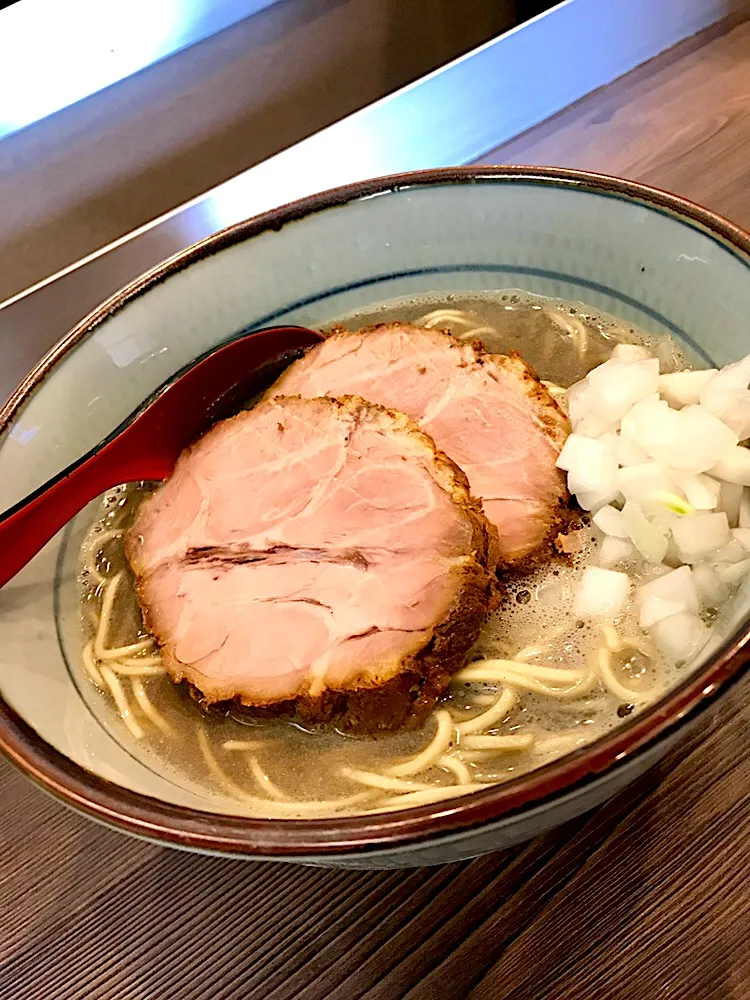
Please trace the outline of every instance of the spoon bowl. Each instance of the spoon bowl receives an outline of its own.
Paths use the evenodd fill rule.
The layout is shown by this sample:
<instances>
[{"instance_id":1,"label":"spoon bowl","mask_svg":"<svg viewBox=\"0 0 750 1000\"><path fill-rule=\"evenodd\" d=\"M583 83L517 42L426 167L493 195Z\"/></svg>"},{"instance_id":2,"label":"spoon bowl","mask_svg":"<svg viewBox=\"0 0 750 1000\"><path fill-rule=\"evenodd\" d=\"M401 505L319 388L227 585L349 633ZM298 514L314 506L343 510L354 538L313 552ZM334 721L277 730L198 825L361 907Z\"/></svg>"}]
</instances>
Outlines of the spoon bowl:
<instances>
[{"instance_id":1,"label":"spoon bowl","mask_svg":"<svg viewBox=\"0 0 750 1000\"><path fill-rule=\"evenodd\" d=\"M305 350L322 339L320 334L302 327L282 326L255 331L214 349L182 369L158 388L101 443L41 487L0 516L0 588L13 578L73 516L94 498L117 484L143 480L160 480L169 476L182 450L212 424L238 410L245 401Z\"/></svg>"}]
</instances>

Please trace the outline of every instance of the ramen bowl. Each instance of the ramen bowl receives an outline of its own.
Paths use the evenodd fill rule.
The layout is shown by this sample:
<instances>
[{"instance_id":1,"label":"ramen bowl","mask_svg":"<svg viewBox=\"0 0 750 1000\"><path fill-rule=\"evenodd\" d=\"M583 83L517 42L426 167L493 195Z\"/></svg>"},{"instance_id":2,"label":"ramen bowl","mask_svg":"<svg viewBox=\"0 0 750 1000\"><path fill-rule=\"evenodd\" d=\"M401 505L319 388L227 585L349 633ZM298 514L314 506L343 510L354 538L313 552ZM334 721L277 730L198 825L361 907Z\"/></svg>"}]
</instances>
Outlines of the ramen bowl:
<instances>
[{"instance_id":1,"label":"ramen bowl","mask_svg":"<svg viewBox=\"0 0 750 1000\"><path fill-rule=\"evenodd\" d=\"M435 293L441 296L521 288L536 294L584 303L654 334L671 334L696 364L722 366L747 352L750 305L750 236L728 222L685 200L623 180L555 168L491 167L424 172L370 181L325 193L235 225L177 255L122 290L83 320L35 369L0 412L0 509L8 508L97 444L166 379L206 351L244 332L279 323L314 327L391 299ZM64 599L65 549L75 541L69 530L58 535L0 594L0 749L37 784L80 812L120 830L160 843L210 853L344 867L389 868L455 861L521 842L600 804L651 766L742 674L749 658L750 586L741 587L693 668L660 700L592 743L536 770L472 794L398 811L317 819L260 819L218 810L201 790L177 781L156 762L136 753L118 729L104 723L65 645L74 611Z\"/></svg>"}]
</instances>

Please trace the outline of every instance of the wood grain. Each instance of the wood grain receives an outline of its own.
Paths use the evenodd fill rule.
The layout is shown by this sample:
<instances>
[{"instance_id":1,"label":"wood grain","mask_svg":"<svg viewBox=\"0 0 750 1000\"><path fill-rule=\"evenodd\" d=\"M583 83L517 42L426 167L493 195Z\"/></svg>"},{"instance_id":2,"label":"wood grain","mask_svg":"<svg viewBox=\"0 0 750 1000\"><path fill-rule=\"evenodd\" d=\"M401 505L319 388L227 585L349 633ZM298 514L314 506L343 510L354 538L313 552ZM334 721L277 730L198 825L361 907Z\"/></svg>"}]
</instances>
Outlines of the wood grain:
<instances>
[{"instance_id":1,"label":"wood grain","mask_svg":"<svg viewBox=\"0 0 750 1000\"><path fill-rule=\"evenodd\" d=\"M46 797L4 762L0 770L0 1000L444 1000L749 1000L750 991L750 680L735 688L655 769L598 811L515 850L438 868L391 872L348 872L201 857L137 842L83 820ZM676 190L750 225L750 25L744 24L691 41L492 154L487 160L563 164L620 173Z\"/></svg>"},{"instance_id":2,"label":"wood grain","mask_svg":"<svg viewBox=\"0 0 750 1000\"><path fill-rule=\"evenodd\" d=\"M87 822L43 795L6 764L0 764L3 793L0 826L0 911L5 915L0 940L0 999L5 1000L130 1000L216 998L223 1000L342 1000L346 998L430 1000L446 997L507 998L607 997L640 1000L664 993L672 998L745 1000L750 988L750 901L747 894L747 846L750 833L750 683L724 700L656 769L601 809L519 849L452 865L403 872L348 872L201 857L146 845Z\"/></svg>"},{"instance_id":3,"label":"wood grain","mask_svg":"<svg viewBox=\"0 0 750 1000\"><path fill-rule=\"evenodd\" d=\"M586 98L534 129L486 154L479 162L567 166L623 176L669 190L695 200L750 229L750 20L735 24L723 24L681 44L651 62Z\"/></svg>"}]
</instances>

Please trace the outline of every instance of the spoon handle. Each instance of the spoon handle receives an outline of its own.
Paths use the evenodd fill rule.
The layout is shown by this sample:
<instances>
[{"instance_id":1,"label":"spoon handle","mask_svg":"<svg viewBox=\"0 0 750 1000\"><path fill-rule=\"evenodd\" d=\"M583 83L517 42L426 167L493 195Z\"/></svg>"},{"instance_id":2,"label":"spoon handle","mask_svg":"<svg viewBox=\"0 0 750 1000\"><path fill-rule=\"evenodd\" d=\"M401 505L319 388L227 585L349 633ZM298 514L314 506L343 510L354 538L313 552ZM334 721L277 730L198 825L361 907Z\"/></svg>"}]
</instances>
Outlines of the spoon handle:
<instances>
[{"instance_id":1,"label":"spoon handle","mask_svg":"<svg viewBox=\"0 0 750 1000\"><path fill-rule=\"evenodd\" d=\"M259 388L258 379L274 380L295 356L323 339L318 332L298 327L273 327L246 334L212 351L167 380L147 401L115 430L112 436L15 506L0 515L0 588L22 569L66 523L96 497L117 484L142 480L162 480L170 474L182 449L206 430L208 425L232 413Z\"/></svg>"},{"instance_id":2,"label":"spoon handle","mask_svg":"<svg viewBox=\"0 0 750 1000\"><path fill-rule=\"evenodd\" d=\"M0 516L0 588L12 578L78 513L93 499L110 488L123 482L149 478L149 470L144 470L144 462L127 461L129 451L121 446L121 439L116 439L80 459Z\"/></svg>"}]
</instances>

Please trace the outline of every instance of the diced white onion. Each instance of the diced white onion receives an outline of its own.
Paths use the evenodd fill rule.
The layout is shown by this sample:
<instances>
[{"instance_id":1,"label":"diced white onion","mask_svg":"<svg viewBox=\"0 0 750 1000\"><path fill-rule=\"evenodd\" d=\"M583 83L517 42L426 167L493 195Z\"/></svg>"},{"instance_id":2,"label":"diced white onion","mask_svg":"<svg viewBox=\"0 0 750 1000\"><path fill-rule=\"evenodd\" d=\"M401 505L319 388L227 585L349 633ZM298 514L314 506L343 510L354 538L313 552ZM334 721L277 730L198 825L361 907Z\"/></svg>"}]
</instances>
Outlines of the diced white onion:
<instances>
[{"instance_id":1,"label":"diced white onion","mask_svg":"<svg viewBox=\"0 0 750 1000\"><path fill-rule=\"evenodd\" d=\"M573 615L580 620L615 619L626 607L630 589L630 576L618 569L638 562L639 556L656 567L657 578L637 589L638 621L669 658L682 663L697 654L711 632L699 617L700 608L718 609L745 576L750 576L750 449L739 443L750 437L750 356L720 370L688 371L659 375L659 361L638 345L619 344L613 350L612 357L565 393L573 429L556 464L567 473L568 487L602 534L594 566L585 569L573 601Z\"/></svg>"},{"instance_id":2,"label":"diced white onion","mask_svg":"<svg viewBox=\"0 0 750 1000\"><path fill-rule=\"evenodd\" d=\"M667 551L663 560L664 565L674 569L684 564L681 558L670 529L670 533L667 538Z\"/></svg>"},{"instance_id":3,"label":"diced white onion","mask_svg":"<svg viewBox=\"0 0 750 1000\"><path fill-rule=\"evenodd\" d=\"M737 434L739 441L750 437L750 390L732 390L727 393L720 411L716 415Z\"/></svg>"},{"instance_id":4,"label":"diced white onion","mask_svg":"<svg viewBox=\"0 0 750 1000\"><path fill-rule=\"evenodd\" d=\"M664 466L696 473L705 472L732 452L738 441L737 435L711 413L698 405L689 405L680 410L672 410L665 401L655 397L650 397L635 405L622 421L621 430L623 436L637 443L654 459Z\"/></svg>"},{"instance_id":5,"label":"diced white onion","mask_svg":"<svg viewBox=\"0 0 750 1000\"><path fill-rule=\"evenodd\" d=\"M568 437L556 463L558 467L568 472L568 487L571 493L578 495L593 494L597 501L603 497L602 503L607 503L617 495L615 480L617 465L611 450L601 441L573 433Z\"/></svg>"},{"instance_id":6,"label":"diced white onion","mask_svg":"<svg viewBox=\"0 0 750 1000\"><path fill-rule=\"evenodd\" d=\"M567 471L586 461L597 460L606 449L602 443L594 439L574 433L569 434L556 461L557 468Z\"/></svg>"},{"instance_id":7,"label":"diced white onion","mask_svg":"<svg viewBox=\"0 0 750 1000\"><path fill-rule=\"evenodd\" d=\"M573 602L573 616L581 620L597 620L616 617L622 610L627 600L630 583L628 574L588 565L584 572Z\"/></svg>"},{"instance_id":8,"label":"diced white onion","mask_svg":"<svg viewBox=\"0 0 750 1000\"><path fill-rule=\"evenodd\" d=\"M724 367L706 385L702 390L700 396L700 404L714 414L737 433L740 440L750 435L750 394L747 390L750 383L750 354L739 361Z\"/></svg>"},{"instance_id":9,"label":"diced white onion","mask_svg":"<svg viewBox=\"0 0 750 1000\"><path fill-rule=\"evenodd\" d=\"M721 511L716 513L697 513L691 517L677 519L671 529L681 560L686 563L700 562L716 552L730 541L730 530L726 514Z\"/></svg>"},{"instance_id":10,"label":"diced white onion","mask_svg":"<svg viewBox=\"0 0 750 1000\"><path fill-rule=\"evenodd\" d=\"M615 481L616 466L613 456L605 453L598 462L577 466L568 473L568 486L570 491L575 494L584 493L602 493L614 496L617 492Z\"/></svg>"},{"instance_id":11,"label":"diced white onion","mask_svg":"<svg viewBox=\"0 0 750 1000\"><path fill-rule=\"evenodd\" d=\"M624 565L632 561L636 554L632 543L627 539L606 534L599 547L598 554L598 562L602 567L611 568Z\"/></svg>"},{"instance_id":12,"label":"diced white onion","mask_svg":"<svg viewBox=\"0 0 750 1000\"><path fill-rule=\"evenodd\" d=\"M730 527L738 527L740 505L743 493L743 485L724 481L713 480L719 484L719 490L718 509L724 511L727 515Z\"/></svg>"},{"instance_id":13,"label":"diced white onion","mask_svg":"<svg viewBox=\"0 0 750 1000\"><path fill-rule=\"evenodd\" d=\"M634 442L650 454L649 445L651 437L650 430L669 419L670 409L668 403L660 398L656 393L640 401L621 419L621 435L624 439Z\"/></svg>"},{"instance_id":14,"label":"diced white onion","mask_svg":"<svg viewBox=\"0 0 750 1000\"><path fill-rule=\"evenodd\" d=\"M577 493L576 498L581 508L587 511L597 511L604 506L618 499L619 495L615 489L608 491L597 491Z\"/></svg>"},{"instance_id":15,"label":"diced white onion","mask_svg":"<svg viewBox=\"0 0 750 1000\"><path fill-rule=\"evenodd\" d=\"M707 563L698 563L692 567L693 582L701 604L705 608L717 608L725 601L728 594L728 589L715 568Z\"/></svg>"},{"instance_id":16,"label":"diced white onion","mask_svg":"<svg viewBox=\"0 0 750 1000\"><path fill-rule=\"evenodd\" d=\"M676 412L675 436L669 446L675 450L670 453L669 449L659 456L674 467L699 473L708 471L733 451L738 441L736 434L712 414L699 405L689 405Z\"/></svg>"},{"instance_id":17,"label":"diced white onion","mask_svg":"<svg viewBox=\"0 0 750 1000\"><path fill-rule=\"evenodd\" d=\"M600 435L596 438L610 453L614 454L614 450L619 437L616 430L610 430Z\"/></svg>"},{"instance_id":18,"label":"diced white onion","mask_svg":"<svg viewBox=\"0 0 750 1000\"><path fill-rule=\"evenodd\" d=\"M611 505L607 505L599 509L594 515L592 519L594 524L605 534L619 538L628 538L628 533L627 528L624 524L621 511Z\"/></svg>"},{"instance_id":19,"label":"diced white onion","mask_svg":"<svg viewBox=\"0 0 750 1000\"><path fill-rule=\"evenodd\" d=\"M690 568L686 566L682 566L638 588L637 595L639 610L639 623L641 628L649 628L661 619L683 612L697 612L699 608L699 600Z\"/></svg>"},{"instance_id":20,"label":"diced white onion","mask_svg":"<svg viewBox=\"0 0 750 1000\"><path fill-rule=\"evenodd\" d=\"M750 487L750 449L738 444L710 469L710 474L721 480L732 483Z\"/></svg>"},{"instance_id":21,"label":"diced white onion","mask_svg":"<svg viewBox=\"0 0 750 1000\"><path fill-rule=\"evenodd\" d=\"M717 573L721 580L730 587L735 587L746 577L750 574L750 559L740 562L729 564L720 564L715 567Z\"/></svg>"},{"instance_id":22,"label":"diced white onion","mask_svg":"<svg viewBox=\"0 0 750 1000\"><path fill-rule=\"evenodd\" d=\"M588 376L589 384L601 401L603 411L610 419L619 420L639 401L658 392L659 370L659 361L655 358L633 361L624 361L613 357L591 371Z\"/></svg>"},{"instance_id":23,"label":"diced white onion","mask_svg":"<svg viewBox=\"0 0 750 1000\"><path fill-rule=\"evenodd\" d=\"M692 507L697 510L714 510L719 504L721 484L706 473L696 474L675 471L672 473L675 481Z\"/></svg>"},{"instance_id":24,"label":"diced white onion","mask_svg":"<svg viewBox=\"0 0 750 1000\"><path fill-rule=\"evenodd\" d=\"M738 528L735 528L731 530L732 539L738 541L749 554L750 552L750 527L742 527Z\"/></svg>"},{"instance_id":25,"label":"diced white onion","mask_svg":"<svg viewBox=\"0 0 750 1000\"><path fill-rule=\"evenodd\" d=\"M709 637L710 631L697 615L689 612L683 612L662 619L652 626L650 633L657 646L669 657L678 662L684 662L689 660L697 654Z\"/></svg>"},{"instance_id":26,"label":"diced white onion","mask_svg":"<svg viewBox=\"0 0 750 1000\"><path fill-rule=\"evenodd\" d=\"M704 472L726 455L737 442L736 436L715 416L698 406L687 406L681 410L672 410L666 400L651 396L636 404L622 420L622 435L637 444L662 466L685 470L689 472Z\"/></svg>"},{"instance_id":27,"label":"diced white onion","mask_svg":"<svg viewBox=\"0 0 750 1000\"><path fill-rule=\"evenodd\" d=\"M718 550L711 557L711 561L716 564L723 563L736 563L742 561L748 557L748 553L743 544L738 539L732 538L729 542Z\"/></svg>"},{"instance_id":28,"label":"diced white onion","mask_svg":"<svg viewBox=\"0 0 750 1000\"><path fill-rule=\"evenodd\" d=\"M700 402L701 392L717 373L717 369L710 369L706 370L687 371L661 375L658 381L658 388L660 393L672 407L679 408L689 404L696 404Z\"/></svg>"},{"instance_id":29,"label":"diced white onion","mask_svg":"<svg viewBox=\"0 0 750 1000\"><path fill-rule=\"evenodd\" d=\"M731 389L745 389L750 385L750 353L737 361L724 366L718 373L718 378L707 384L701 395L701 401L705 406L714 402L714 398Z\"/></svg>"},{"instance_id":30,"label":"diced white onion","mask_svg":"<svg viewBox=\"0 0 750 1000\"><path fill-rule=\"evenodd\" d=\"M615 440L614 449L615 457L619 465L624 467L646 463L649 459L647 452L639 445L634 441L618 435Z\"/></svg>"},{"instance_id":31,"label":"diced white onion","mask_svg":"<svg viewBox=\"0 0 750 1000\"><path fill-rule=\"evenodd\" d=\"M587 378L571 386L567 391L566 400L568 414L574 429L577 433L594 438L606 432L615 428L617 421L607 412L601 399L591 386Z\"/></svg>"},{"instance_id":32,"label":"diced white onion","mask_svg":"<svg viewBox=\"0 0 750 1000\"><path fill-rule=\"evenodd\" d=\"M738 516L738 526L741 528L750 528L750 489L746 488L743 491L740 502Z\"/></svg>"},{"instance_id":33,"label":"diced white onion","mask_svg":"<svg viewBox=\"0 0 750 1000\"><path fill-rule=\"evenodd\" d=\"M654 521L658 524L665 516L668 520L664 526L668 531L671 527L671 522L673 515L685 516L694 514L695 510L689 503L678 494L669 492L655 492L648 497L646 506L658 514Z\"/></svg>"},{"instance_id":34,"label":"diced white onion","mask_svg":"<svg viewBox=\"0 0 750 1000\"><path fill-rule=\"evenodd\" d=\"M624 505L622 512L624 521L628 530L628 534L636 548L647 561L657 564L662 562L667 552L668 544L666 535L648 520L638 506L629 502Z\"/></svg>"},{"instance_id":35,"label":"diced white onion","mask_svg":"<svg viewBox=\"0 0 750 1000\"><path fill-rule=\"evenodd\" d=\"M669 535L675 522L680 517L672 511L662 507L658 513L648 517L651 522L663 535Z\"/></svg>"},{"instance_id":36,"label":"diced white onion","mask_svg":"<svg viewBox=\"0 0 750 1000\"><path fill-rule=\"evenodd\" d=\"M627 362L645 360L652 357L651 352L644 346L625 343L619 343L613 348L612 357Z\"/></svg>"},{"instance_id":37,"label":"diced white onion","mask_svg":"<svg viewBox=\"0 0 750 1000\"><path fill-rule=\"evenodd\" d=\"M588 413L591 404L590 385L587 379L585 378L571 385L566 391L566 402L569 418L574 422L579 421Z\"/></svg>"},{"instance_id":38,"label":"diced white onion","mask_svg":"<svg viewBox=\"0 0 750 1000\"><path fill-rule=\"evenodd\" d=\"M674 480L663 466L653 461L649 461L642 464L619 469L616 474L615 484L626 500L643 508L647 505L652 494L657 493L675 493L678 488Z\"/></svg>"}]
</instances>

